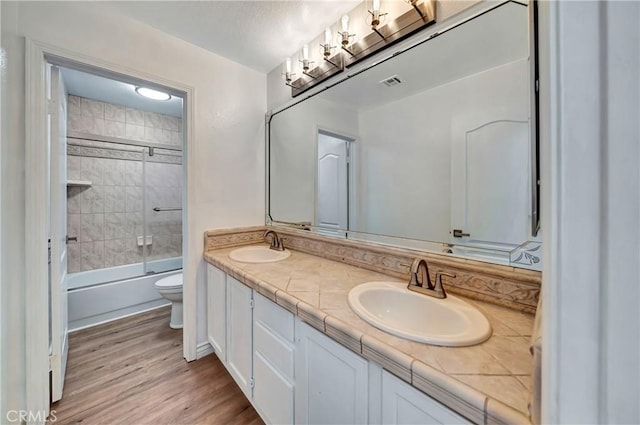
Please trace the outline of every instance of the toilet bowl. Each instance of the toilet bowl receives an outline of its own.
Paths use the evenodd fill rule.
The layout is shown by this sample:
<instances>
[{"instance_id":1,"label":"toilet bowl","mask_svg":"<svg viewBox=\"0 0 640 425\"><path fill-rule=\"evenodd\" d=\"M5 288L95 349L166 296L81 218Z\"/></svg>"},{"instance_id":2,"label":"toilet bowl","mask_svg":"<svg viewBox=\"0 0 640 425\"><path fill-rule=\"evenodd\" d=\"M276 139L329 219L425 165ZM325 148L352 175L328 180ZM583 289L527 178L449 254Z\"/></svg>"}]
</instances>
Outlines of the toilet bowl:
<instances>
[{"instance_id":1,"label":"toilet bowl","mask_svg":"<svg viewBox=\"0 0 640 425\"><path fill-rule=\"evenodd\" d=\"M157 280L154 285L156 289L162 296L164 298L172 302L171 313L170 328L175 329L183 329L183 310L182 303L183 273L178 273L161 279Z\"/></svg>"}]
</instances>

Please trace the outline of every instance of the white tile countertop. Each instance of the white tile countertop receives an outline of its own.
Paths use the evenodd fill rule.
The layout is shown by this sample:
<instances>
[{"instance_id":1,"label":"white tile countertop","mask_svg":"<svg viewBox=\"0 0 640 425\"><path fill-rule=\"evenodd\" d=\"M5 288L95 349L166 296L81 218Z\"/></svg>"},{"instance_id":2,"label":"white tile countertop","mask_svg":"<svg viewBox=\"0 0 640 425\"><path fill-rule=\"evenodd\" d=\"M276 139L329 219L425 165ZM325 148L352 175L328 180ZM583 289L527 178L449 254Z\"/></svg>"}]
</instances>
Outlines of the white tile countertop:
<instances>
[{"instance_id":1,"label":"white tile countertop","mask_svg":"<svg viewBox=\"0 0 640 425\"><path fill-rule=\"evenodd\" d=\"M440 347L406 340L381 331L359 318L348 305L347 294L354 287L365 282L382 280L403 282L398 278L293 250L289 258L280 262L257 264L235 262L229 258L229 253L238 247L210 250L205 253L205 260L280 305L338 342L366 358L379 364L387 370L476 423L529 423L527 406L530 394L532 359L528 349L533 326L534 315L466 297L462 298L482 311L490 321L493 331L492 336L482 344L468 347Z\"/></svg>"}]
</instances>

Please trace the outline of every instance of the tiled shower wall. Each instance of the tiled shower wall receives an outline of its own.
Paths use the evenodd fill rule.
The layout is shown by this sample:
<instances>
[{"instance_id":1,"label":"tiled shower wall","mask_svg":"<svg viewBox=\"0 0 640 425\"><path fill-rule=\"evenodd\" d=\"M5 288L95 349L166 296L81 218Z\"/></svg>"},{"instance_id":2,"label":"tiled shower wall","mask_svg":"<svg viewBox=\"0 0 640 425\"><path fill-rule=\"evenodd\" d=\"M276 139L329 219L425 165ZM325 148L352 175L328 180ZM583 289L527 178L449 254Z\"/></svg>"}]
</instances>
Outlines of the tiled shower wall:
<instances>
[{"instance_id":1,"label":"tiled shower wall","mask_svg":"<svg viewBox=\"0 0 640 425\"><path fill-rule=\"evenodd\" d=\"M68 143L68 180L87 180L92 182L91 187L68 187L68 236L78 238L77 242L71 241L68 246L68 269L70 273L143 262L145 245L139 246L138 237L145 235L151 236L151 244L146 246L146 255L148 260L182 256L182 211L154 212L152 208L180 208L182 200L182 169L181 152L156 149L153 156L148 156L148 150L141 147L69 138ZM100 136L102 124L94 124L109 120L97 117L97 110L125 108L69 95L68 122L70 127L72 122L94 123L80 129L76 125L76 130ZM161 133L162 127L155 127L163 122L174 121L172 117L154 114L160 117L144 130L150 135ZM141 115L146 118L146 112L126 108L127 115ZM72 97L79 106L72 108ZM168 143L163 140L149 140L159 143ZM118 134L111 137L127 138ZM174 128L182 128L179 122Z\"/></svg>"}]
</instances>

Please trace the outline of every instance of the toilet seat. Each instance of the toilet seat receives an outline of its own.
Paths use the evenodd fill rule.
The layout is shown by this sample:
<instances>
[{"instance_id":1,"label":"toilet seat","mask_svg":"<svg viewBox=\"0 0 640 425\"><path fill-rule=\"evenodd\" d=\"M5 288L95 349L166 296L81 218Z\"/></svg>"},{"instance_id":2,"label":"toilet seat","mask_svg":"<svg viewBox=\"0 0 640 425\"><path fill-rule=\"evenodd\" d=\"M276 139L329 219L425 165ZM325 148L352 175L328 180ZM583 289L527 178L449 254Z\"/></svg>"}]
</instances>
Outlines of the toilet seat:
<instances>
[{"instance_id":1,"label":"toilet seat","mask_svg":"<svg viewBox=\"0 0 640 425\"><path fill-rule=\"evenodd\" d=\"M183 276L181 272L176 274L162 278L155 282L155 287L159 290L165 291L178 290L182 291L183 281Z\"/></svg>"}]
</instances>

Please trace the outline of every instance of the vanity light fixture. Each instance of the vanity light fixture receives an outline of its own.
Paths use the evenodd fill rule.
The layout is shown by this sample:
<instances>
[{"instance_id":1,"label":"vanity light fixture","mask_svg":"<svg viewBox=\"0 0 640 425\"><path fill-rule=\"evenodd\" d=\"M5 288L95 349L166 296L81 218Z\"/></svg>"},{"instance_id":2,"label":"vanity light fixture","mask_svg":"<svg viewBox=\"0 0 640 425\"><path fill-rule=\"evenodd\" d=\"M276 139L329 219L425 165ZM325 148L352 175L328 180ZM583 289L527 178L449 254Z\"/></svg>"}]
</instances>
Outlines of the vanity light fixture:
<instances>
[{"instance_id":1,"label":"vanity light fixture","mask_svg":"<svg viewBox=\"0 0 640 425\"><path fill-rule=\"evenodd\" d=\"M425 16L423 12L419 6L419 0L408 0L408 2L415 10L420 16L420 17L424 19Z\"/></svg>"},{"instance_id":2,"label":"vanity light fixture","mask_svg":"<svg viewBox=\"0 0 640 425\"><path fill-rule=\"evenodd\" d=\"M171 99L171 95L167 93L152 89L145 87L141 87L139 86L135 88L135 92L140 95L147 98L151 99L156 100L166 101Z\"/></svg>"},{"instance_id":3,"label":"vanity light fixture","mask_svg":"<svg viewBox=\"0 0 640 425\"><path fill-rule=\"evenodd\" d=\"M286 85L291 86L292 77L296 73L292 73L292 69L291 58L286 58L284 63L283 64L283 70L282 74Z\"/></svg>"},{"instance_id":4,"label":"vanity light fixture","mask_svg":"<svg viewBox=\"0 0 640 425\"><path fill-rule=\"evenodd\" d=\"M341 36L341 44L342 49L349 53L349 54L353 56L353 54L347 47L350 42L350 38L355 37L355 34L349 34L349 16L345 14L341 19L341 25L342 31L337 33Z\"/></svg>"},{"instance_id":5,"label":"vanity light fixture","mask_svg":"<svg viewBox=\"0 0 640 425\"><path fill-rule=\"evenodd\" d=\"M328 26L325 30L324 37L324 44L319 45L323 48L323 55L325 59L329 57L331 54L331 49L335 48L335 46L332 46L332 34L331 30Z\"/></svg>"},{"instance_id":6,"label":"vanity light fixture","mask_svg":"<svg viewBox=\"0 0 640 425\"><path fill-rule=\"evenodd\" d=\"M308 44L304 44L302 48L302 58L300 61L302 64L303 73L307 75L307 72L310 68L310 64L314 62L309 60L309 48Z\"/></svg>"},{"instance_id":7,"label":"vanity light fixture","mask_svg":"<svg viewBox=\"0 0 640 425\"><path fill-rule=\"evenodd\" d=\"M380 24L380 18L388 14L386 13L380 13L380 0L373 0L373 5L372 10L368 10L372 17L370 24L373 31L375 31L378 35L384 39L386 37L379 32L378 27Z\"/></svg>"}]
</instances>

